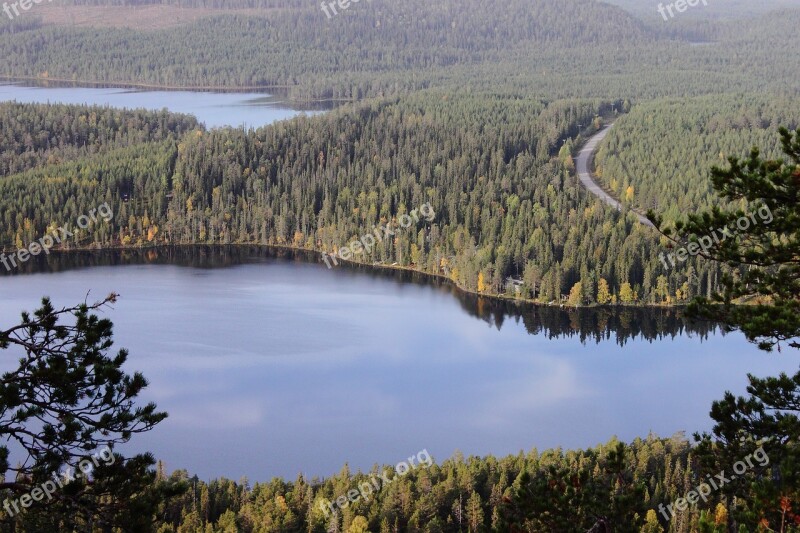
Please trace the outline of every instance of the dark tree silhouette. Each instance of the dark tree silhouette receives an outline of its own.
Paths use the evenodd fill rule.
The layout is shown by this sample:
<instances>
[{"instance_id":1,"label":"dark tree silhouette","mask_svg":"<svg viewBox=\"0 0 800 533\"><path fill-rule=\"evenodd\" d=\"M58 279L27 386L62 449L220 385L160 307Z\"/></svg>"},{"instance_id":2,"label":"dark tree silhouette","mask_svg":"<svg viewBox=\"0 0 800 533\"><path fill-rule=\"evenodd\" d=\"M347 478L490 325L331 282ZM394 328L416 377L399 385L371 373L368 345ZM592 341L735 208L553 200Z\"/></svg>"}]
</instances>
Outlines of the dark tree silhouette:
<instances>
[{"instance_id":1,"label":"dark tree silhouette","mask_svg":"<svg viewBox=\"0 0 800 533\"><path fill-rule=\"evenodd\" d=\"M157 411L154 403L138 407L134 401L148 383L141 373L127 374L122 368L129 354L123 349L111 356L113 326L111 320L98 318L93 312L114 303L118 295L112 294L99 302L58 309L46 297L34 314L22 313L22 323L0 333L0 349L10 350L19 355L19 367L3 374L0 381L0 467L8 480L0 484L5 499L5 521L28 531L83 530L93 526L106 530L124 525L129 530L146 531L151 525L154 507L170 494L180 491L182 487L161 482L156 483L153 458L149 453L127 458L113 452L114 445L130 441L132 435L148 431L168 416ZM98 449L103 449L102 460L98 460Z\"/></svg>"}]
</instances>

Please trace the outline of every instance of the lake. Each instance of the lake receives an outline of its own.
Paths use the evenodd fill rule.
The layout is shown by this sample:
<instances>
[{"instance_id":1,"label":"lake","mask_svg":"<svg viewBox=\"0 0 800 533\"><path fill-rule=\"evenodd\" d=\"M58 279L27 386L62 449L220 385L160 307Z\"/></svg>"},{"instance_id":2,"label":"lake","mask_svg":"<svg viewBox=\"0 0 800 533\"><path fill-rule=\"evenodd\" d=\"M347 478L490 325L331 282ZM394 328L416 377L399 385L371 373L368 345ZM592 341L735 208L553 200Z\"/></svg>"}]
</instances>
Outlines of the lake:
<instances>
[{"instance_id":1,"label":"lake","mask_svg":"<svg viewBox=\"0 0 800 533\"><path fill-rule=\"evenodd\" d=\"M218 476L264 482L274 476L330 476L346 464L366 470L374 463L394 464L425 448L439 461L459 450L466 455L511 454L534 447L589 447L617 436L625 442L652 432L662 435L710 429L709 408L727 390L744 393L748 371L762 376L797 370L797 355L764 355L737 333L723 335L711 324L691 324L674 310L646 309L574 310L517 305L460 294L448 284L416 275L346 267L329 270L314 256L249 247L195 247L128 252L56 253L25 265L23 274L0 276L0 328L15 324L22 309L33 310L40 296L49 295L59 307L117 291L122 299L106 315L114 321L116 346L130 349L128 371L141 370L151 382L141 401L154 401L171 416L150 433L136 437L128 450L151 450L171 470L182 468L205 479Z\"/></svg>"},{"instance_id":2,"label":"lake","mask_svg":"<svg viewBox=\"0 0 800 533\"><path fill-rule=\"evenodd\" d=\"M16 100L21 103L52 103L97 105L118 108L159 110L166 108L173 112L192 114L208 128L230 126L259 127L296 116L305 112L311 114L319 111L301 111L294 108L276 96L256 93L232 93L185 91L152 91L118 88L60 87L32 87L19 84L2 84L0 88L0 101Z\"/></svg>"}]
</instances>

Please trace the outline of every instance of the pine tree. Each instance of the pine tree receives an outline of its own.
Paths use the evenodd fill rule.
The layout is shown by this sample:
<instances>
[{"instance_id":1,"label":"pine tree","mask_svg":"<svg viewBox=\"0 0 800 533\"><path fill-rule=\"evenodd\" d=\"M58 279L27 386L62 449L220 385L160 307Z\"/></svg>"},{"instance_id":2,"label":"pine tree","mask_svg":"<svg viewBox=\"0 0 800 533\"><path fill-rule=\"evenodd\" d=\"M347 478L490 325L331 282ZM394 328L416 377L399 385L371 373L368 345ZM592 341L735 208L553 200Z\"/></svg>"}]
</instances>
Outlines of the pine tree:
<instances>
[{"instance_id":1,"label":"pine tree","mask_svg":"<svg viewBox=\"0 0 800 533\"><path fill-rule=\"evenodd\" d=\"M469 531L472 533L477 533L483 528L484 522L484 512L482 506L482 501L480 495L476 492L473 491L467 501L466 508L466 513L467 523L469 527Z\"/></svg>"},{"instance_id":2,"label":"pine tree","mask_svg":"<svg viewBox=\"0 0 800 533\"><path fill-rule=\"evenodd\" d=\"M692 244L707 238L707 258L725 263L737 270L738 276L726 275L723 281L723 292L710 298L696 298L689 310L690 315L721 320L729 330L739 329L763 350L770 351L784 343L793 348L800 348L800 191L800 129L792 135L783 127L780 132L783 149L789 160L762 160L756 147L744 161L729 157L730 169L712 169L712 183L715 190L738 207L728 211L715 206L711 211L692 215L674 226ZM736 397L730 392L712 405L711 416L715 423L711 433L695 435L701 477L728 470L747 457L761 459L719 489L737 504L729 509L717 506L715 522L756 524L760 522L778 523L786 505L797 507L800 502L800 443L800 371L793 376L782 374L777 377L759 378L749 374L748 397ZM738 234L716 242L708 237L721 228L742 227L741 220L747 222L747 234ZM660 227L661 219L650 212L648 217ZM677 241L668 227L663 234ZM741 305L749 299L752 305Z\"/></svg>"},{"instance_id":3,"label":"pine tree","mask_svg":"<svg viewBox=\"0 0 800 533\"><path fill-rule=\"evenodd\" d=\"M88 524L138 529L149 523L156 507L165 497L183 491L186 485L156 479L155 460L148 454L126 458L112 451L116 444L128 442L133 435L149 431L168 416L157 411L154 403L136 407L135 400L148 383L140 373L129 375L122 370L128 354L124 349L111 357L107 352L113 346L111 320L99 318L94 312L117 300L113 293L103 301L57 310L47 298L34 314L22 313L22 324L0 332L0 349L13 350L20 363L18 368L5 372L0 379L0 436L13 442L26 459L11 468L8 448L0 445L0 472L14 471L17 478L0 484L7 497L27 493L67 467L77 470L84 460L92 462L90 452L107 448L109 460L95 461L90 478L78 477L61 487L53 501L33 506L13 519L23 529L86 529ZM72 317L75 322L63 323L66 317Z\"/></svg>"},{"instance_id":4,"label":"pine tree","mask_svg":"<svg viewBox=\"0 0 800 533\"><path fill-rule=\"evenodd\" d=\"M792 135L786 128L780 128L781 143L788 160L763 160L757 148L753 148L749 157L743 160L731 156L728 169L713 168L711 180L715 190L725 199L748 208L727 210L716 207L707 212L689 215L686 220L675 223L675 230L692 244L706 238L708 252L701 255L710 259L729 264L739 272L738 276L726 275L722 281L723 290L709 298L698 298L689 309L691 314L723 321L731 328L740 329L750 341L757 342L762 349L771 350L783 342L800 349L800 227L800 128ZM734 238L709 239L723 228L734 228ZM651 211L647 214L657 227L662 225L662 220ZM664 235L677 242L671 228L663 228ZM746 234L737 233L742 220L747 223Z\"/></svg>"}]
</instances>

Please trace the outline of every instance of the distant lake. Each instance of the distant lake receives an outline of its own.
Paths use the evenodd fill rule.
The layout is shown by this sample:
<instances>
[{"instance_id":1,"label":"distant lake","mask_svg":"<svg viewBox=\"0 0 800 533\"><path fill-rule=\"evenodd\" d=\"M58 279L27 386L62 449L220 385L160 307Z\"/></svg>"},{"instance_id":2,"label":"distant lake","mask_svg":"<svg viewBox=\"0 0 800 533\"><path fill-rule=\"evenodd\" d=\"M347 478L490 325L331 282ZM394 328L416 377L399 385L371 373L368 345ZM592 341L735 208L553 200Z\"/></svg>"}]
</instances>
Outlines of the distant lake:
<instances>
[{"instance_id":1,"label":"distant lake","mask_svg":"<svg viewBox=\"0 0 800 533\"><path fill-rule=\"evenodd\" d=\"M293 108L278 97L266 94L250 93L231 93L188 91L157 91L111 88L65 87L32 87L19 84L0 84L0 101L16 100L21 103L52 103L97 105L118 108L160 110L165 108L170 111L193 115L208 128L229 126L236 127L259 127L293 117L304 112ZM313 114L319 111L305 111Z\"/></svg>"},{"instance_id":2,"label":"distant lake","mask_svg":"<svg viewBox=\"0 0 800 533\"><path fill-rule=\"evenodd\" d=\"M396 463L425 448L439 461L460 450L466 455L511 454L537 447L587 448L616 436L626 442L654 431L661 436L710 429L709 408L727 390L744 394L747 374L770 375L798 369L796 354L764 355L737 333L724 335L712 324L691 324L675 310L649 309L573 310L522 305L464 296L445 283L408 273L376 272L361 268L328 269L313 256L248 247L197 247L125 252L55 254L25 266L26 274L0 277L0 328L17 323L20 310L34 310L41 296L50 295L58 307L83 301L88 290L96 300L115 290L123 297L106 315L114 321L116 346L130 349L128 369L142 371L151 383L141 401L154 401L171 415L153 431L135 438L130 449L152 451L170 470L182 468L205 479L218 476L264 482L274 476L330 476L346 464L366 470L374 463ZM7 351L2 360L15 361L17 356Z\"/></svg>"}]
</instances>

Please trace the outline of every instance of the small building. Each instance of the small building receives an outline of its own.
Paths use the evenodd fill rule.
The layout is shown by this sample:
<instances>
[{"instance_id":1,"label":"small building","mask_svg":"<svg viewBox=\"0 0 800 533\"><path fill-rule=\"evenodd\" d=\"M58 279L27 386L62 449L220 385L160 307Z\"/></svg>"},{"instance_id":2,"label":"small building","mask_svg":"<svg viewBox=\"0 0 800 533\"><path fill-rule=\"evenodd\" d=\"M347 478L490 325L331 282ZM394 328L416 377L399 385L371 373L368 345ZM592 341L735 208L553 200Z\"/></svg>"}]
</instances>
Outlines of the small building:
<instances>
[{"instance_id":1,"label":"small building","mask_svg":"<svg viewBox=\"0 0 800 533\"><path fill-rule=\"evenodd\" d=\"M516 294L520 293L524 284L523 279L516 279L512 277L507 277L505 280L505 286L504 288L505 292L512 292L512 291Z\"/></svg>"}]
</instances>

